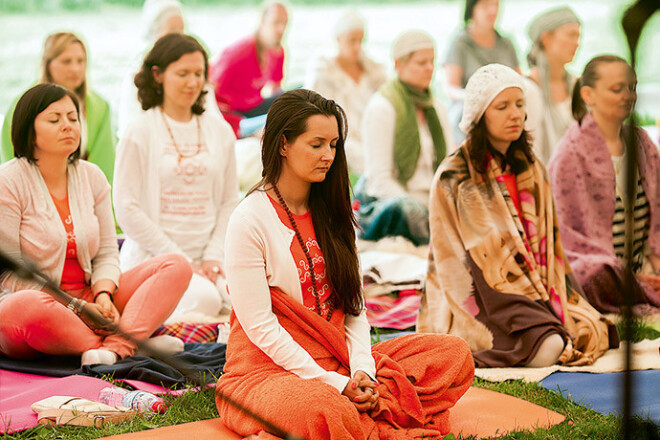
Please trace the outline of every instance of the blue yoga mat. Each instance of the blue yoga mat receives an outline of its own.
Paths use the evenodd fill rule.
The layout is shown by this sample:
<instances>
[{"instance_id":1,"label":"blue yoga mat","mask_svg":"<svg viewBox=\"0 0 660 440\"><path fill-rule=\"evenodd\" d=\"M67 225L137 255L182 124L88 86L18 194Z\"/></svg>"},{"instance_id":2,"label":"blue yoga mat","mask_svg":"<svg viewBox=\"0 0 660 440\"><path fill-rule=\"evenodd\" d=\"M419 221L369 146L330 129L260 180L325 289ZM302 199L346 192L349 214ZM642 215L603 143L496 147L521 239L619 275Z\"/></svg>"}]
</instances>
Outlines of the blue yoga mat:
<instances>
[{"instance_id":1,"label":"blue yoga mat","mask_svg":"<svg viewBox=\"0 0 660 440\"><path fill-rule=\"evenodd\" d=\"M623 381L623 373L606 373L600 374L555 372L540 382L543 387L554 391L561 392L562 396L572 399L576 403L606 415L612 413L619 415L622 413ZM660 423L660 370L633 371L633 413L645 419L649 419L656 424Z\"/></svg>"}]
</instances>

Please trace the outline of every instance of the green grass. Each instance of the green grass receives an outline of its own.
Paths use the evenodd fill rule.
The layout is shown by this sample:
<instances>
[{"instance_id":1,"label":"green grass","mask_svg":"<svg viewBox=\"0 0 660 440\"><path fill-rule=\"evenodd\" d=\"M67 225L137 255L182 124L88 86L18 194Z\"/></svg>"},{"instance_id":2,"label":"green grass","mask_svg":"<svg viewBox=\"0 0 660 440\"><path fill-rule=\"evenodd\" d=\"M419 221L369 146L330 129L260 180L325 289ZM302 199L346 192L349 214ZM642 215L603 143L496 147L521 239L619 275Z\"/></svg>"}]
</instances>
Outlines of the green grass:
<instances>
[{"instance_id":1,"label":"green grass","mask_svg":"<svg viewBox=\"0 0 660 440\"><path fill-rule=\"evenodd\" d=\"M660 337L660 331L643 322L639 320L634 320L632 327L632 336L630 339L634 342L638 342L647 339L653 340ZM624 333L623 322L618 322L616 325L622 340Z\"/></svg>"},{"instance_id":2,"label":"green grass","mask_svg":"<svg viewBox=\"0 0 660 440\"><path fill-rule=\"evenodd\" d=\"M560 440L597 439L617 439L621 421L619 417L599 414L561 397L558 393L546 389L535 383L525 383L521 381L508 381L500 383L492 383L476 378L474 386L499 392L517 397L563 414L567 418L564 422L549 429L540 429L533 432L522 432L512 433L501 438L507 440L524 440L555 439ZM100 429L72 427L39 427L12 435L7 435L2 439L11 440L40 439L47 440L63 439L84 440L190 422L217 417L213 391L208 389L200 392L190 392L178 397L170 397L171 406L165 415L156 415L151 418L138 417L129 422L106 426ZM633 439L640 440L658 439L660 435L660 427L634 418L635 434Z\"/></svg>"}]
</instances>

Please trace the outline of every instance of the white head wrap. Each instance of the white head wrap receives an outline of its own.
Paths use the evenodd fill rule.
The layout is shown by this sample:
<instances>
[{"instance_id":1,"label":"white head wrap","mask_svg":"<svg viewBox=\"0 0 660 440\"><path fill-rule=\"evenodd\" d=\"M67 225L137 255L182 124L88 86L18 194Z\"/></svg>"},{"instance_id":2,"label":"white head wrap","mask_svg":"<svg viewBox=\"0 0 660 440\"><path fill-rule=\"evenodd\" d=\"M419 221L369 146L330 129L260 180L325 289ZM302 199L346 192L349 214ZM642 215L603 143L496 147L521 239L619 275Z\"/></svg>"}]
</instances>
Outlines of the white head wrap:
<instances>
[{"instance_id":1,"label":"white head wrap","mask_svg":"<svg viewBox=\"0 0 660 440\"><path fill-rule=\"evenodd\" d=\"M401 58L416 51L426 49L435 49L435 44L433 38L426 32L419 30L410 30L404 32L397 37L393 43L392 48L392 56L394 60L400 59Z\"/></svg>"},{"instance_id":2,"label":"white head wrap","mask_svg":"<svg viewBox=\"0 0 660 440\"><path fill-rule=\"evenodd\" d=\"M537 16L532 22L529 27L528 34L533 43L538 44L542 35L546 32L551 32L561 26L572 23L580 24L580 20L572 9L567 6L554 9L545 12Z\"/></svg>"},{"instance_id":3,"label":"white head wrap","mask_svg":"<svg viewBox=\"0 0 660 440\"><path fill-rule=\"evenodd\" d=\"M173 15L183 15L181 4L178 0L146 0L143 6L141 19L144 32L144 38L151 42L155 41L158 35L159 31L166 19Z\"/></svg>"},{"instance_id":4,"label":"white head wrap","mask_svg":"<svg viewBox=\"0 0 660 440\"><path fill-rule=\"evenodd\" d=\"M478 69L469 79L465 88L465 94L463 112L459 127L464 133L468 132L473 124L479 121L486 109L497 95L504 90L508 88L515 87L520 88L524 94L525 90L522 76L509 67L499 64L489 64Z\"/></svg>"},{"instance_id":5,"label":"white head wrap","mask_svg":"<svg viewBox=\"0 0 660 440\"><path fill-rule=\"evenodd\" d=\"M346 33L359 30L364 31L365 29L365 23L363 17L355 10L350 9L344 11L339 18L335 24L333 30L332 35L336 38Z\"/></svg>"}]
</instances>

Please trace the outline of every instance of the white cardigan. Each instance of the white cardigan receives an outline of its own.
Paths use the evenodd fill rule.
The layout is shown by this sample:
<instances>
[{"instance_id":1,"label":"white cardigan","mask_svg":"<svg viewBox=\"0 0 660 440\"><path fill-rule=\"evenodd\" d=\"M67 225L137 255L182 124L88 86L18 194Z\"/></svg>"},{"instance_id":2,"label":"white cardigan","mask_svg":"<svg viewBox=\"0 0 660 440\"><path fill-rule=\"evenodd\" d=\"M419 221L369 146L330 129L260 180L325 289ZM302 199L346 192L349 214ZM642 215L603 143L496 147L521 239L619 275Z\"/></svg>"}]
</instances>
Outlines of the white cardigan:
<instances>
[{"instance_id":1,"label":"white cardigan","mask_svg":"<svg viewBox=\"0 0 660 440\"><path fill-rule=\"evenodd\" d=\"M127 129L117 147L113 188L113 196L116 218L126 237L120 253L120 262L122 270L127 270L154 256L170 253L185 254L176 243L170 239L158 224L160 209L160 181L158 165L163 145L166 143L168 132L162 118L160 107L155 107L139 115ZM210 240L204 252L203 260L213 260L224 261L224 239L228 220L238 201L238 186L234 146L235 138L233 131L227 122L214 112L204 112L200 117L201 130L210 154L219 162L220 172L214 178L213 204L216 208L216 223Z\"/></svg>"},{"instance_id":2,"label":"white cardigan","mask_svg":"<svg viewBox=\"0 0 660 440\"><path fill-rule=\"evenodd\" d=\"M533 138L533 146L536 156L540 158L544 164L548 164L556 148L568 127L573 123L573 119L571 111L571 100L570 95L566 100L561 103L545 103L541 88L535 81L527 77L523 78L526 88L525 93L527 117L525 124L525 129L530 132ZM550 106L555 106L563 121L564 127L558 131L554 127L550 113Z\"/></svg>"},{"instance_id":3,"label":"white cardigan","mask_svg":"<svg viewBox=\"0 0 660 440\"><path fill-rule=\"evenodd\" d=\"M334 387L341 393L350 379L335 372L328 372L318 365L307 351L300 346L280 324L272 309L270 287L277 287L298 302L303 302L299 277L290 248L295 233L282 223L264 191L256 191L242 201L231 216L227 230L226 245L226 270L228 287L236 317L250 340L278 365L304 379L317 378ZM374 378L376 370L370 344L370 329L364 309L358 317L347 315L345 320L346 340L348 347L351 376L360 369Z\"/></svg>"},{"instance_id":4,"label":"white cardigan","mask_svg":"<svg viewBox=\"0 0 660 440\"><path fill-rule=\"evenodd\" d=\"M397 196L410 195L395 177L397 172L394 162L394 143L396 112L390 101L379 92L373 95L368 104L363 116L362 129L366 184L365 189L367 194L378 199L385 199ZM448 121L446 108L439 101L435 99L434 106L444 133L448 155L450 152L453 144L452 135L452 129ZM435 170L430 170L430 178L428 182L428 189L429 193ZM423 127L419 127L421 140L423 132ZM419 172L419 165L415 172ZM428 200L423 204L428 205ZM428 199L428 195L424 198Z\"/></svg>"}]
</instances>

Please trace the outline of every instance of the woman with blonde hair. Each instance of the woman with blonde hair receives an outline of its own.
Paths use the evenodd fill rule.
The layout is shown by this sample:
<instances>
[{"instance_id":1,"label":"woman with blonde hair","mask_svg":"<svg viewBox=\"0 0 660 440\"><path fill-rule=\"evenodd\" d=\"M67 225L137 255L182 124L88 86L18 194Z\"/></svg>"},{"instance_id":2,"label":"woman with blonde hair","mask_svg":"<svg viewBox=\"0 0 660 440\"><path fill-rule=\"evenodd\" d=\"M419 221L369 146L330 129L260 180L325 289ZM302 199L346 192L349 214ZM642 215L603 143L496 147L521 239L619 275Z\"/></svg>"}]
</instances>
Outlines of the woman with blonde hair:
<instances>
[{"instance_id":1,"label":"woman with blonde hair","mask_svg":"<svg viewBox=\"0 0 660 440\"><path fill-rule=\"evenodd\" d=\"M40 83L60 85L76 95L80 103L81 141L81 158L89 161L99 166L108 180L112 182L115 156L115 139L111 129L110 108L107 102L88 87L86 71L88 60L86 48L81 38L70 32L58 32L49 35L45 41L41 61L41 74ZM7 113L2 129L2 143L0 151L0 162L7 162L14 157L14 150L10 136L10 127L15 101Z\"/></svg>"}]
</instances>

